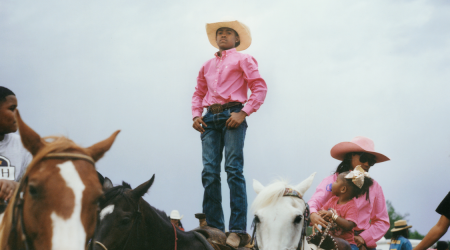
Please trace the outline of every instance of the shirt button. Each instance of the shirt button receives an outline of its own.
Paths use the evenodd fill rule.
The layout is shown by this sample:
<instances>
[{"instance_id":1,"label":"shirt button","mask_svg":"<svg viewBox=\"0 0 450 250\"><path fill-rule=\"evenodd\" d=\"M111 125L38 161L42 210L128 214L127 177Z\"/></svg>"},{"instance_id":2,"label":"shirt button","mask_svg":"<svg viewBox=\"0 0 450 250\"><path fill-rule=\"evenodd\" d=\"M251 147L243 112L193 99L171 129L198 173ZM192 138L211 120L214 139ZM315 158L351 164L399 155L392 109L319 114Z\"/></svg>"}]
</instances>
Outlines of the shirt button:
<instances>
[{"instance_id":1,"label":"shirt button","mask_svg":"<svg viewBox=\"0 0 450 250\"><path fill-rule=\"evenodd\" d=\"M227 65L226 68L228 67Z\"/></svg>"},{"instance_id":2,"label":"shirt button","mask_svg":"<svg viewBox=\"0 0 450 250\"><path fill-rule=\"evenodd\" d=\"M214 80L217 81L217 80L218 79Z\"/></svg>"},{"instance_id":3,"label":"shirt button","mask_svg":"<svg viewBox=\"0 0 450 250\"><path fill-rule=\"evenodd\" d=\"M216 93L216 91L213 92Z\"/></svg>"}]
</instances>

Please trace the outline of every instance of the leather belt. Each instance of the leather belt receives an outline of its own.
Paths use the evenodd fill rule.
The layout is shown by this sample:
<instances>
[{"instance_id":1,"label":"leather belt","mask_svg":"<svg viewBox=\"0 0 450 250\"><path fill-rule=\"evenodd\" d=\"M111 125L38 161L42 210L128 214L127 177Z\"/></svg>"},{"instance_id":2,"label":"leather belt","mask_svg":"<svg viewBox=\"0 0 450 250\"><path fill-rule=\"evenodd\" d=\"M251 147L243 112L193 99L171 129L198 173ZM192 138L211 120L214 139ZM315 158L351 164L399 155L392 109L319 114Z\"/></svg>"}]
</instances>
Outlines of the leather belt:
<instances>
[{"instance_id":1,"label":"leather belt","mask_svg":"<svg viewBox=\"0 0 450 250\"><path fill-rule=\"evenodd\" d=\"M212 113L213 114L215 114L223 112L225 110L235 106L242 105L242 103L238 102L228 102L230 103L221 104L215 103L217 104L212 104L212 105L208 107L208 111Z\"/></svg>"}]
</instances>

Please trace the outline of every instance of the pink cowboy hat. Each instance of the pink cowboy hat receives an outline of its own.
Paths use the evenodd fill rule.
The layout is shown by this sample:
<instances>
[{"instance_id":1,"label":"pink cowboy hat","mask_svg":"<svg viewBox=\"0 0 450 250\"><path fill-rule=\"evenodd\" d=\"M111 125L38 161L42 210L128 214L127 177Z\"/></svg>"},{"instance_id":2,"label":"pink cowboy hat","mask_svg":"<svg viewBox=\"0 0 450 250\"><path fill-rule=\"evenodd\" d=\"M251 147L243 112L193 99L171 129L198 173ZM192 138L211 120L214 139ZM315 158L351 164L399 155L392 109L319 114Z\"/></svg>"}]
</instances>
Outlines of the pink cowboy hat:
<instances>
[{"instance_id":1,"label":"pink cowboy hat","mask_svg":"<svg viewBox=\"0 0 450 250\"><path fill-rule=\"evenodd\" d=\"M374 142L370 139L366 137L360 136L356 136L358 137L353 138L351 142L342 142L337 144L331 149L330 153L332 157L338 160L344 160L345 154L353 152L366 152L376 156L376 163L379 163L390 160L388 157L380 153L376 152L374 146Z\"/></svg>"}]
</instances>

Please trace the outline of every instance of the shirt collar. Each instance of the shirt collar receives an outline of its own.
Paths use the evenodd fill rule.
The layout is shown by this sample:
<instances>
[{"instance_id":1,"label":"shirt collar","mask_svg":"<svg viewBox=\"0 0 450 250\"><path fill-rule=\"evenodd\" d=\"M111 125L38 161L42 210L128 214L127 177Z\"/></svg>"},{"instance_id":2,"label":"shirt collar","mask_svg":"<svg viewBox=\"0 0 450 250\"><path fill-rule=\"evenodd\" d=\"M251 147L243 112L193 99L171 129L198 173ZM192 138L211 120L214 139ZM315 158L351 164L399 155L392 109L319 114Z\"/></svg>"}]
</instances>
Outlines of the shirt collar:
<instances>
[{"instance_id":1,"label":"shirt collar","mask_svg":"<svg viewBox=\"0 0 450 250\"><path fill-rule=\"evenodd\" d=\"M222 51L222 57L226 56L227 55L232 54L237 52L236 49L237 48L233 48L231 49ZM217 58L219 58L218 53L217 51L215 54L216 59Z\"/></svg>"}]
</instances>

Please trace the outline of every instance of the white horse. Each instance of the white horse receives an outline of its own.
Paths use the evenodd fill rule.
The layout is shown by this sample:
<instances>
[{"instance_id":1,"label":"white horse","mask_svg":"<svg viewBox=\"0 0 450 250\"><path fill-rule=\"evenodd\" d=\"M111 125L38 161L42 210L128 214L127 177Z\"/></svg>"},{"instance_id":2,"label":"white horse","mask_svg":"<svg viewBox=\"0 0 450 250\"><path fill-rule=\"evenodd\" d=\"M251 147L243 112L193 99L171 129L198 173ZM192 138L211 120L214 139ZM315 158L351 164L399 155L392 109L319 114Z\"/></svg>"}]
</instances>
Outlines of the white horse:
<instances>
[{"instance_id":1,"label":"white horse","mask_svg":"<svg viewBox=\"0 0 450 250\"><path fill-rule=\"evenodd\" d=\"M286 181L277 181L266 187L256 180L253 180L253 187L257 195L252 205L252 209L255 215L254 223L255 229L255 243L260 250L298 250L305 219L306 202L302 198L305 193L310 187L316 173L313 174L296 186L290 186ZM302 250L311 250L305 237L303 237Z\"/></svg>"}]
</instances>

